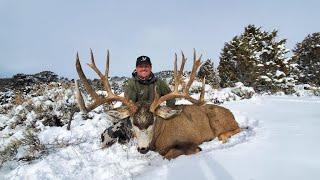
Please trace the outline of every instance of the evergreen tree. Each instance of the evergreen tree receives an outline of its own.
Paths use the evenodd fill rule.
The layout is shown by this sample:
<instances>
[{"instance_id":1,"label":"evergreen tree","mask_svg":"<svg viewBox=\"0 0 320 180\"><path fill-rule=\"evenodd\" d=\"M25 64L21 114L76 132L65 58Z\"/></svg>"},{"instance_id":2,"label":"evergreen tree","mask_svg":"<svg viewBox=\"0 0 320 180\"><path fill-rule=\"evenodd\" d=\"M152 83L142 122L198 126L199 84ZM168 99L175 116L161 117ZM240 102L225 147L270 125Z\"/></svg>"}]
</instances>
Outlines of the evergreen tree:
<instances>
[{"instance_id":1,"label":"evergreen tree","mask_svg":"<svg viewBox=\"0 0 320 180\"><path fill-rule=\"evenodd\" d=\"M214 67L214 63L209 59L204 63L203 63L199 69L198 74L197 76L202 79L204 76L206 79L206 83L210 85L214 88L216 88L216 89L220 87L219 82L220 84L220 79L217 73L217 72Z\"/></svg>"},{"instance_id":2,"label":"evergreen tree","mask_svg":"<svg viewBox=\"0 0 320 180\"><path fill-rule=\"evenodd\" d=\"M272 92L283 91L290 93L294 84L296 78L295 69L295 65L292 60L286 57L288 51L285 47L286 39L277 40L277 31L275 30L271 32L262 31L261 28L253 25L248 25L240 36L235 36L230 42L226 43L220 56L220 63L218 68L222 87L232 86L237 82L242 82L244 85L254 87L256 91Z\"/></svg>"},{"instance_id":3,"label":"evergreen tree","mask_svg":"<svg viewBox=\"0 0 320 180\"><path fill-rule=\"evenodd\" d=\"M297 61L298 67L301 72L300 76L299 77L299 82L302 83L307 83L311 85L313 85L320 86L320 32L316 32L318 33L309 34L302 42L297 44L293 51L294 52L293 59Z\"/></svg>"}]
</instances>

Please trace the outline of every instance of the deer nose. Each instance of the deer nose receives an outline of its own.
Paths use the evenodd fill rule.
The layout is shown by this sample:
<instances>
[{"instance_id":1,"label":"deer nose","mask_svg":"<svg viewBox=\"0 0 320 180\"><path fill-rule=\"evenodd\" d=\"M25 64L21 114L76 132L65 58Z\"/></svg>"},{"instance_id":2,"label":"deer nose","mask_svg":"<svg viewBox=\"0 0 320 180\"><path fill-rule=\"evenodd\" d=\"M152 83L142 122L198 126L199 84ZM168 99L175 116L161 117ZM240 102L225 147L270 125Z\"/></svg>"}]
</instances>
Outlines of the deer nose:
<instances>
[{"instance_id":1,"label":"deer nose","mask_svg":"<svg viewBox=\"0 0 320 180\"><path fill-rule=\"evenodd\" d=\"M146 154L149 150L149 148L144 148L146 147L138 148L140 147L137 148L138 152L140 152L142 154Z\"/></svg>"}]
</instances>

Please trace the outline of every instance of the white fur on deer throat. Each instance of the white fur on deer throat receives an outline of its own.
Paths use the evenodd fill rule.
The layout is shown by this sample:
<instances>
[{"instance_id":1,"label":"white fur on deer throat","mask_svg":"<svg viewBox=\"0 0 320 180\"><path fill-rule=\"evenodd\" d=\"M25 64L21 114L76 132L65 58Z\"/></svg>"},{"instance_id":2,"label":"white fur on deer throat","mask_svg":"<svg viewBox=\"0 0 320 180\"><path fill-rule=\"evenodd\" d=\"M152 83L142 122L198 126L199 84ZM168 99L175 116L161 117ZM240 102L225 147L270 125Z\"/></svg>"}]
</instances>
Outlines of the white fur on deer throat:
<instances>
[{"instance_id":1,"label":"white fur on deer throat","mask_svg":"<svg viewBox=\"0 0 320 180\"><path fill-rule=\"evenodd\" d=\"M138 147L141 148L148 148L152 140L153 136L153 131L154 125L150 125L147 129L142 130L137 127L138 126L133 125L133 131L137 140L138 144Z\"/></svg>"}]
</instances>

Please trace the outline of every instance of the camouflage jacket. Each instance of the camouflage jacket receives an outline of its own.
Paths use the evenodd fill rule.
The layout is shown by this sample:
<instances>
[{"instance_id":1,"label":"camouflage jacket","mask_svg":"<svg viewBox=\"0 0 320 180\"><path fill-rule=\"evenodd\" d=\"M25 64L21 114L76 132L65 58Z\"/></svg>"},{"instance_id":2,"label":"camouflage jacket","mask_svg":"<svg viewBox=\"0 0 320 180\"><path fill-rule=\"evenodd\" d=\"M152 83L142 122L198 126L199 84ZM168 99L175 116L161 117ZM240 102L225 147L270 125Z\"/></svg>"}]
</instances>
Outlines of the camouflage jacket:
<instances>
[{"instance_id":1,"label":"camouflage jacket","mask_svg":"<svg viewBox=\"0 0 320 180\"><path fill-rule=\"evenodd\" d=\"M149 78L145 80L143 80L138 77L136 72L134 71L132 74L132 78L131 78L126 82L124 86L125 96L134 102L147 102L151 103L153 101L154 97L154 90L155 84L157 87L157 91L161 97L162 96L165 95L171 92L171 91L166 82L154 76L152 72ZM175 98L166 102L167 106L174 106L175 102Z\"/></svg>"}]
</instances>

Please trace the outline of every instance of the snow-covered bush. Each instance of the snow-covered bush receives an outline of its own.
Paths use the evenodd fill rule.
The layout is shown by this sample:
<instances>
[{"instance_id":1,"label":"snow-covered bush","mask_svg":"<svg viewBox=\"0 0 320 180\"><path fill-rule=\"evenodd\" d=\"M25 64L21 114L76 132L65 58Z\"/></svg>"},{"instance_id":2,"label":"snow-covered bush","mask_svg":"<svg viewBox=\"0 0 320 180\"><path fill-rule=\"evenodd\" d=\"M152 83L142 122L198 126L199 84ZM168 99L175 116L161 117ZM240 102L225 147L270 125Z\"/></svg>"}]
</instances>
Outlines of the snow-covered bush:
<instances>
[{"instance_id":1,"label":"snow-covered bush","mask_svg":"<svg viewBox=\"0 0 320 180\"><path fill-rule=\"evenodd\" d=\"M303 83L304 84L306 83L311 85L320 86L320 32L315 32L317 33L310 34L301 42L297 44L293 51L294 54L293 57L297 63L299 68L301 72L299 76L299 83Z\"/></svg>"},{"instance_id":2,"label":"snow-covered bush","mask_svg":"<svg viewBox=\"0 0 320 180\"><path fill-rule=\"evenodd\" d=\"M244 86L244 84L240 82L236 83L235 82L235 87L233 88L231 88L231 92L235 94L240 97L242 98L240 99L248 99L252 97L255 93L254 89L252 87L248 87Z\"/></svg>"},{"instance_id":3,"label":"snow-covered bush","mask_svg":"<svg viewBox=\"0 0 320 180\"><path fill-rule=\"evenodd\" d=\"M206 78L206 84L212 85L211 86L216 89L219 88L220 88L220 76L219 78L217 69L215 69L213 62L209 59L203 63L199 69L197 76L198 77L201 79L204 77Z\"/></svg>"},{"instance_id":4,"label":"snow-covered bush","mask_svg":"<svg viewBox=\"0 0 320 180\"><path fill-rule=\"evenodd\" d=\"M18 153L18 149L22 143L20 140L14 140L12 141L3 148L0 149L0 168L4 162L8 161L13 160L17 153Z\"/></svg>"},{"instance_id":5,"label":"snow-covered bush","mask_svg":"<svg viewBox=\"0 0 320 180\"><path fill-rule=\"evenodd\" d=\"M231 88L215 89L211 86L207 84L205 86L205 101L209 103L220 104L226 101L232 101L244 99L248 99L254 96L255 92L253 88L244 86L243 83L239 82L234 84L236 86ZM195 80L193 84L190 89L190 94L196 98L196 99L199 98L200 93L202 86L202 82L198 81L200 80Z\"/></svg>"},{"instance_id":6,"label":"snow-covered bush","mask_svg":"<svg viewBox=\"0 0 320 180\"><path fill-rule=\"evenodd\" d=\"M50 126L55 126L57 127L66 125L68 122L73 109L76 108L74 93L73 89L70 88L70 84L53 83L37 85L30 87L28 93L23 93L19 95L24 100L20 103L16 103L17 100L9 101L5 104L1 105L0 120L0 137L4 138L1 144L0 152L1 164L7 161L21 161L19 160L28 161L36 159L46 154L48 147L53 148L61 147L62 142L56 143L52 143L51 146L45 145L39 139L38 134ZM12 97L17 97L17 95L12 95Z\"/></svg>"},{"instance_id":7,"label":"snow-covered bush","mask_svg":"<svg viewBox=\"0 0 320 180\"><path fill-rule=\"evenodd\" d=\"M218 69L222 87L233 87L235 82L242 82L246 86L253 87L258 92L269 92L274 93L280 91L284 91L288 93L292 93L292 89L297 77L297 66L292 59L285 57L289 50L285 48L286 39L282 39L278 40L277 36L278 32L275 30L271 32L263 31L259 28L253 25L248 25L240 36L236 36L229 42L225 44L220 57L220 63Z\"/></svg>"},{"instance_id":8,"label":"snow-covered bush","mask_svg":"<svg viewBox=\"0 0 320 180\"><path fill-rule=\"evenodd\" d=\"M6 91L4 92L0 92L0 105L9 104L7 103L12 103L14 99L14 92L12 91Z\"/></svg>"},{"instance_id":9,"label":"snow-covered bush","mask_svg":"<svg viewBox=\"0 0 320 180\"><path fill-rule=\"evenodd\" d=\"M298 96L320 96L320 87L315 87L308 84L300 84L302 85L297 85L293 88L295 89L295 93L294 94Z\"/></svg>"},{"instance_id":10,"label":"snow-covered bush","mask_svg":"<svg viewBox=\"0 0 320 180\"><path fill-rule=\"evenodd\" d=\"M17 153L16 158L18 158L18 160L29 161L36 159L47 153L47 150L45 146L40 141L37 135L32 129L29 129L24 132L24 138L20 140L21 142L21 144L18 150L18 155Z\"/></svg>"},{"instance_id":11,"label":"snow-covered bush","mask_svg":"<svg viewBox=\"0 0 320 180\"><path fill-rule=\"evenodd\" d=\"M255 93L254 89L251 87L247 87L245 86L241 83L236 83L236 87L229 88L225 88L220 90L213 90L208 92L207 99L210 102L212 102L216 104L221 104L225 102L226 101L234 101L244 99L248 99L252 97Z\"/></svg>"},{"instance_id":12,"label":"snow-covered bush","mask_svg":"<svg viewBox=\"0 0 320 180\"><path fill-rule=\"evenodd\" d=\"M75 100L73 95L73 91L74 90L62 87L61 84L52 83L48 85L43 85L40 87L33 89L27 94L23 96L24 102L20 105L16 103L16 108L9 112L8 113L9 117L15 119L10 126L14 129L18 124L25 123L29 123L34 124L31 122L25 122L28 118L28 116L34 116L37 120L41 121L44 125L57 126L61 126L67 123L70 115L71 109L75 107Z\"/></svg>"},{"instance_id":13,"label":"snow-covered bush","mask_svg":"<svg viewBox=\"0 0 320 180\"><path fill-rule=\"evenodd\" d=\"M1 158L0 165L7 161L14 160L20 161L21 160L26 161L30 161L40 157L41 156L47 152L46 147L42 144L41 143L39 139L33 130L34 129L27 129L27 130L23 132L22 137L21 139L14 139L9 142L9 144L2 149L0 149L0 156Z\"/></svg>"}]
</instances>

